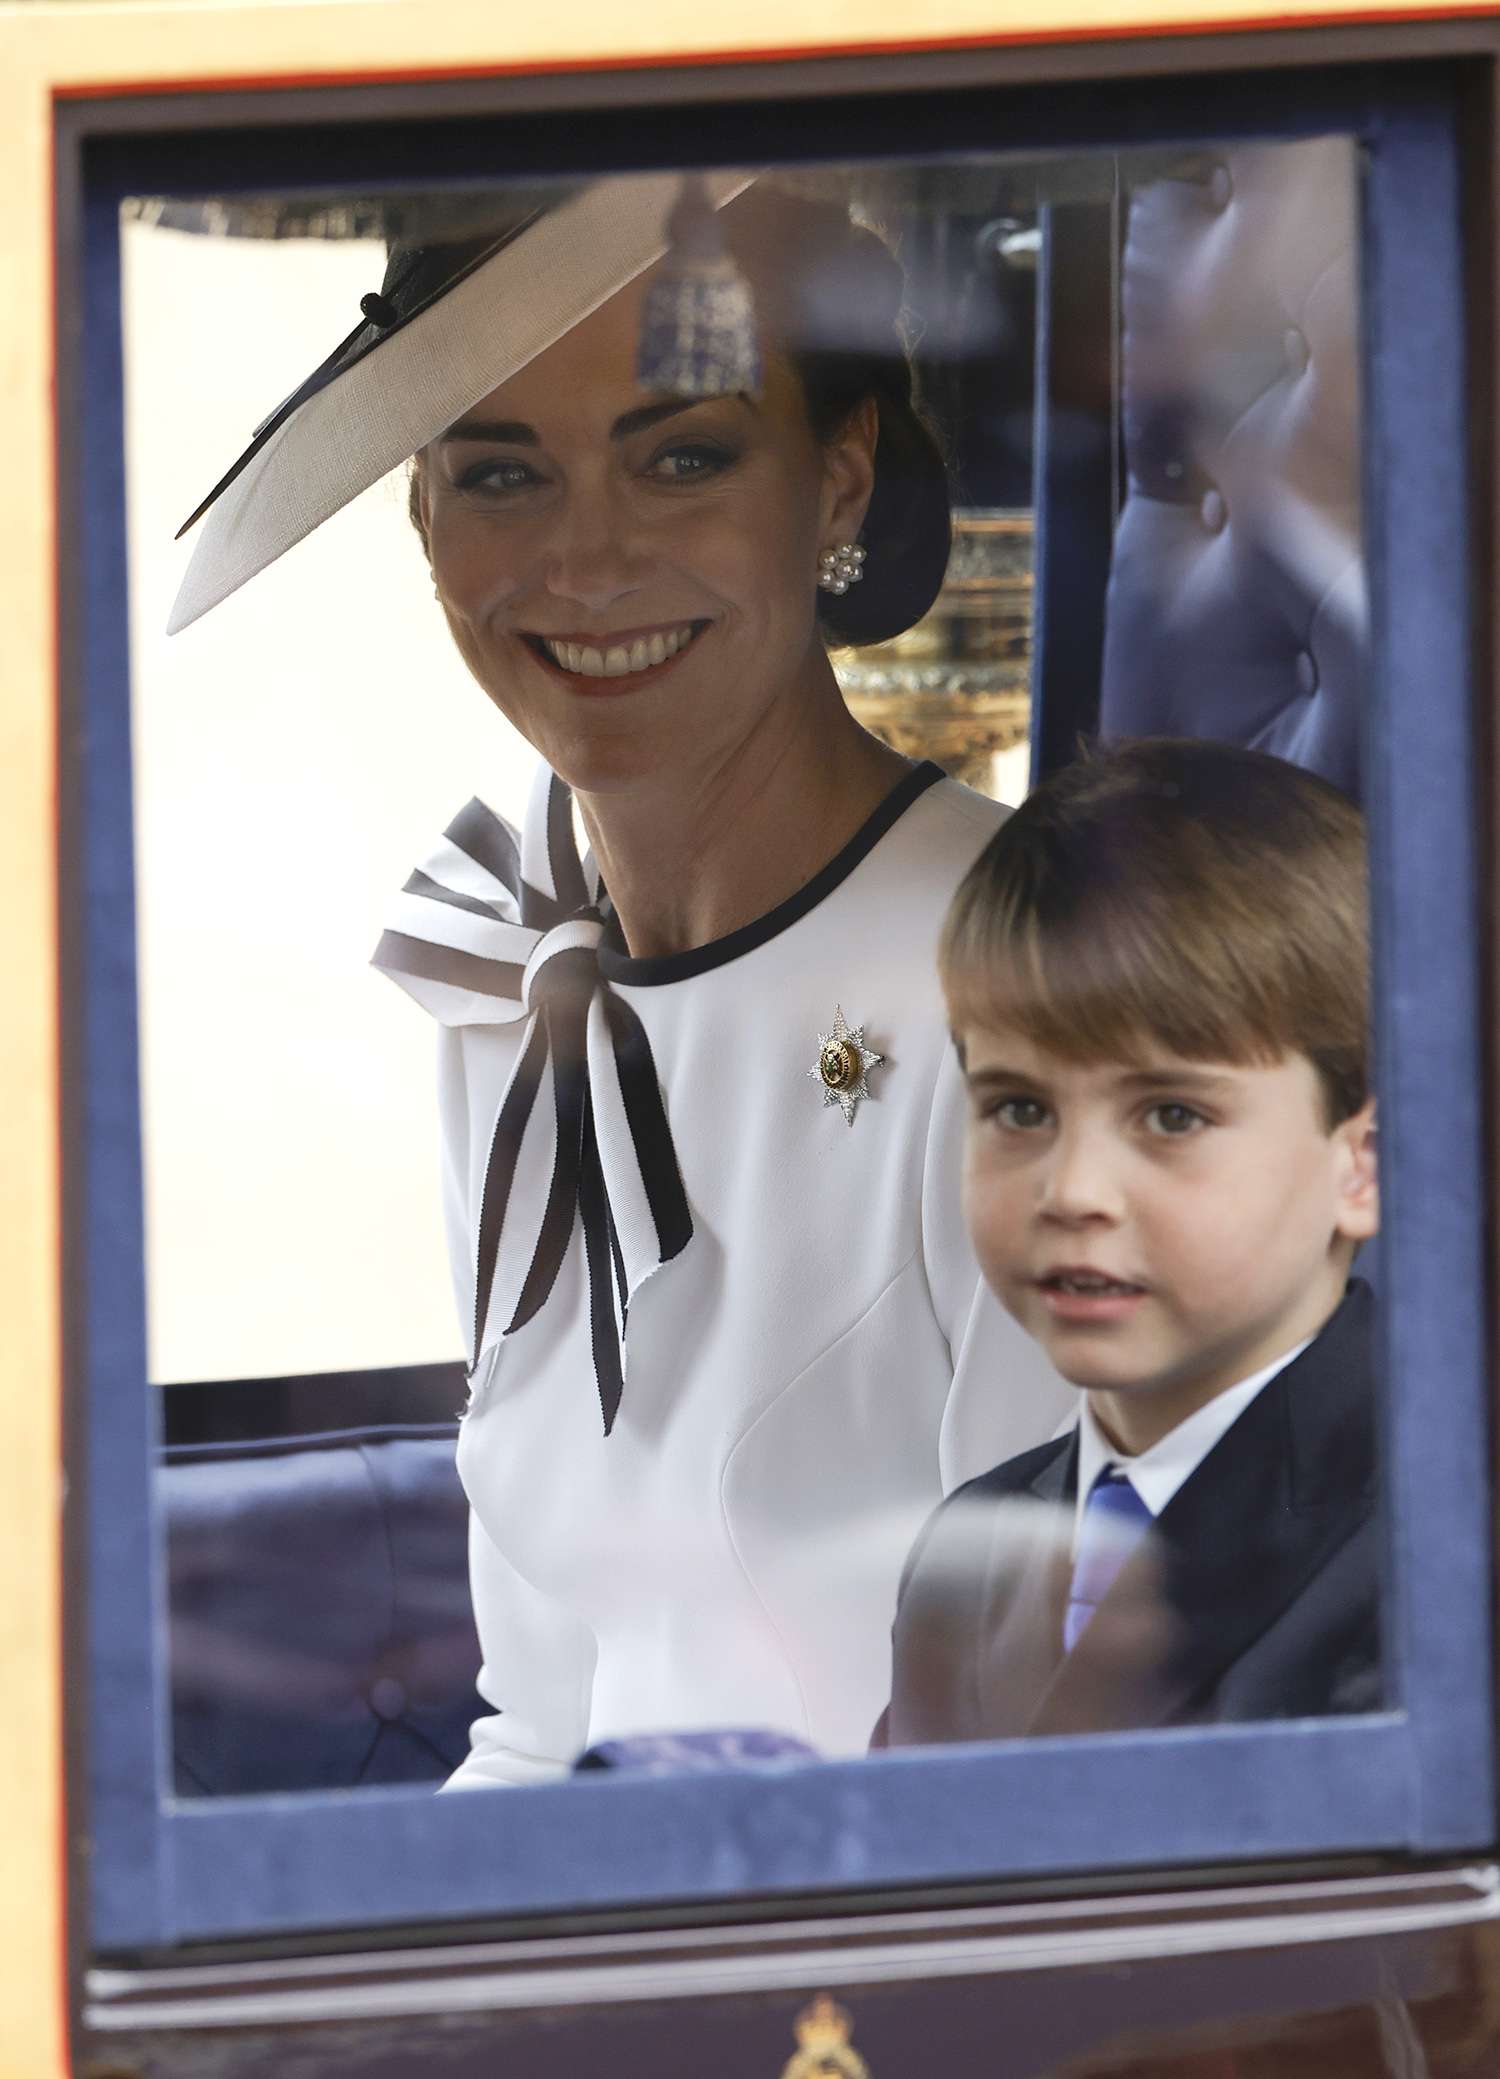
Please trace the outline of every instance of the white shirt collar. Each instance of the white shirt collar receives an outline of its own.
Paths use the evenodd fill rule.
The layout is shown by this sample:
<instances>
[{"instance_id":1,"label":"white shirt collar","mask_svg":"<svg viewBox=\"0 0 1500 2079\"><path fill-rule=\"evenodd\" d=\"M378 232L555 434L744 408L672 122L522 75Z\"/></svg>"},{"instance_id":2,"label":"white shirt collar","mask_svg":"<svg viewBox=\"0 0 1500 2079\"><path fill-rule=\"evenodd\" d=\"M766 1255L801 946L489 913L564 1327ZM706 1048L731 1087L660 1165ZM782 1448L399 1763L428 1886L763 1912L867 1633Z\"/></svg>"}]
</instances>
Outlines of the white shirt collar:
<instances>
[{"instance_id":1,"label":"white shirt collar","mask_svg":"<svg viewBox=\"0 0 1500 2079\"><path fill-rule=\"evenodd\" d=\"M1111 1444L1099 1426L1085 1396L1078 1421L1079 1459L1074 1531L1075 1546L1087 1497L1100 1473L1113 1465L1125 1473L1153 1516L1159 1516L1171 1499L1268 1383L1306 1350L1314 1338L1309 1337L1262 1369L1215 1396L1142 1453L1130 1456Z\"/></svg>"}]
</instances>

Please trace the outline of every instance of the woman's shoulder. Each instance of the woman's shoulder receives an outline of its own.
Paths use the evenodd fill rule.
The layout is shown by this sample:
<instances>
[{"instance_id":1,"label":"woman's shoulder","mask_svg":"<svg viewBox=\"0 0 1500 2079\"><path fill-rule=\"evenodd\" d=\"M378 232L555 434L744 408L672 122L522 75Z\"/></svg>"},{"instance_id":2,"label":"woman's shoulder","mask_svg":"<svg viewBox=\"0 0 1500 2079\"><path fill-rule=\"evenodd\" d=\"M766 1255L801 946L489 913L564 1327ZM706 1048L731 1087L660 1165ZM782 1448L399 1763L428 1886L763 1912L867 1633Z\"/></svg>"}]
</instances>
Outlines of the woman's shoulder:
<instances>
[{"instance_id":1,"label":"woman's shoulder","mask_svg":"<svg viewBox=\"0 0 1500 2079\"><path fill-rule=\"evenodd\" d=\"M928 785L894 826L881 850L892 870L950 890L1011 811L1007 806L945 774Z\"/></svg>"},{"instance_id":2,"label":"woman's shoulder","mask_svg":"<svg viewBox=\"0 0 1500 2079\"><path fill-rule=\"evenodd\" d=\"M984 843L1012 812L1010 806L974 789L950 775L946 775L928 790L927 798L936 817L952 826L953 830L971 832L975 842Z\"/></svg>"},{"instance_id":3,"label":"woman's shoulder","mask_svg":"<svg viewBox=\"0 0 1500 2079\"><path fill-rule=\"evenodd\" d=\"M866 831L864 844L848 850L777 917L780 926L796 922L796 931L780 930L786 957L804 962L836 962L841 972L860 960L886 975L897 960L909 965L917 1000L937 991L934 955L937 934L956 888L1008 811L998 804L929 767L914 769L906 801L878 832Z\"/></svg>"}]
</instances>

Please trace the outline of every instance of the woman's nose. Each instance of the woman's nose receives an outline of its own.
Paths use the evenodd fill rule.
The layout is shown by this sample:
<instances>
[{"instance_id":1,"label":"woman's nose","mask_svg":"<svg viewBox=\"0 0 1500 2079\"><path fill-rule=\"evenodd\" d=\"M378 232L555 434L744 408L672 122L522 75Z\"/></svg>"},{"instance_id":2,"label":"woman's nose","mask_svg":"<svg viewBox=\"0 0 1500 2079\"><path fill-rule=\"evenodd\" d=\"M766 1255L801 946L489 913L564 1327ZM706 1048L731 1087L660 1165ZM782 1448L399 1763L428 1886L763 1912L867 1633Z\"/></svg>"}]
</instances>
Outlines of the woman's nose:
<instances>
[{"instance_id":1,"label":"woman's nose","mask_svg":"<svg viewBox=\"0 0 1500 2079\"><path fill-rule=\"evenodd\" d=\"M550 596L574 602L593 615L604 612L639 587L640 558L605 498L572 499L556 518L544 554L544 584Z\"/></svg>"},{"instance_id":2,"label":"woman's nose","mask_svg":"<svg viewBox=\"0 0 1500 2079\"><path fill-rule=\"evenodd\" d=\"M1081 1125L1061 1130L1054 1141L1042 1179L1041 1211L1044 1218L1069 1226L1116 1223L1122 1214L1122 1179L1108 1133Z\"/></svg>"}]
</instances>

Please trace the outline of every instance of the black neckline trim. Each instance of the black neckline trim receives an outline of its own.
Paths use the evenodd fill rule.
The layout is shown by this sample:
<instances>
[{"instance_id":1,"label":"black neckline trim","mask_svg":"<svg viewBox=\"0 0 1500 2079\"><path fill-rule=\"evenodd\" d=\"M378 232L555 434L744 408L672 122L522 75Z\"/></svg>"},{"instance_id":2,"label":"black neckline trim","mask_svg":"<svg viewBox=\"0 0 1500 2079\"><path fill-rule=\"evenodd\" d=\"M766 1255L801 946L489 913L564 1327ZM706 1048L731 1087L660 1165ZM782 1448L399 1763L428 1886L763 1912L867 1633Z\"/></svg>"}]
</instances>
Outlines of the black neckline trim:
<instances>
[{"instance_id":1,"label":"black neckline trim","mask_svg":"<svg viewBox=\"0 0 1500 2079\"><path fill-rule=\"evenodd\" d=\"M793 925L831 894L854 870L916 800L945 775L942 766L925 760L900 780L840 851L795 893L757 919L705 945L678 953L632 958L617 942L618 920L612 917L598 954L600 972L607 981L635 986L666 984L684 980L741 957Z\"/></svg>"}]
</instances>

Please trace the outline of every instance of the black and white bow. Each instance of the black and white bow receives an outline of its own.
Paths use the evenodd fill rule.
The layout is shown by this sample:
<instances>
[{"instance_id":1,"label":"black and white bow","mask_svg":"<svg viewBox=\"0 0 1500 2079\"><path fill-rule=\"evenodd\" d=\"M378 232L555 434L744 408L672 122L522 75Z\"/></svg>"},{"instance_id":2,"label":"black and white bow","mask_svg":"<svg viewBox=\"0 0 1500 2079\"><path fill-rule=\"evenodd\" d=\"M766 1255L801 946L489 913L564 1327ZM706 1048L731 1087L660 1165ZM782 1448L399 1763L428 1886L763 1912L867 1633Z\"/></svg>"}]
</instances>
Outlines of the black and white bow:
<instances>
[{"instance_id":1,"label":"black and white bow","mask_svg":"<svg viewBox=\"0 0 1500 2079\"><path fill-rule=\"evenodd\" d=\"M543 765L533 785L519 848L511 829L476 799L458 815L433 855L409 879L373 960L445 1025L526 1023L519 1052L501 1102L488 1154L478 1224L471 1372L477 1366L490 1321L508 1336L534 1317L553 1291L576 1221L584 1233L594 1365L606 1435L614 1424L623 1386L625 1323L631 1299L642 1282L687 1245L693 1226L646 1032L634 1009L603 979L597 954L605 930L599 875L591 854L580 862L573 836L570 789Z\"/></svg>"}]
</instances>

